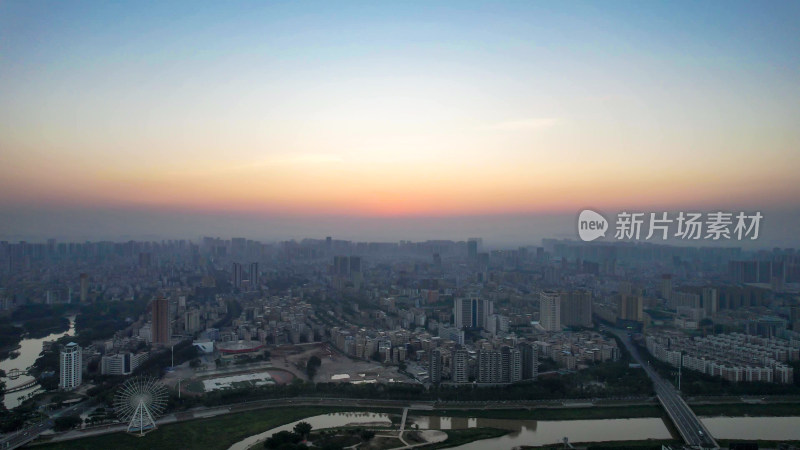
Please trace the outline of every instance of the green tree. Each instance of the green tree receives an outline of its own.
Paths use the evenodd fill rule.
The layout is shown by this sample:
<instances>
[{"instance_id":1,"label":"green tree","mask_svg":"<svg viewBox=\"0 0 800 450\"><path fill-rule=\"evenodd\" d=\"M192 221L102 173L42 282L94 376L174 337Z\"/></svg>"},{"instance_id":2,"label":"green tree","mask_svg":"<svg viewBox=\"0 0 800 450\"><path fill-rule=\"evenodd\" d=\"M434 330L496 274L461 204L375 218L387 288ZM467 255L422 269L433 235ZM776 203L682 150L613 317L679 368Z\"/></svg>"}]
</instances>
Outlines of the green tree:
<instances>
[{"instance_id":1,"label":"green tree","mask_svg":"<svg viewBox=\"0 0 800 450\"><path fill-rule=\"evenodd\" d=\"M296 424L293 429L294 433L295 433L301 436L305 439L310 435L312 429L312 425L307 422L303 421Z\"/></svg>"},{"instance_id":2,"label":"green tree","mask_svg":"<svg viewBox=\"0 0 800 450\"><path fill-rule=\"evenodd\" d=\"M318 356L314 355L315 356L310 357L306 365L306 370L310 380L314 380L313 379L317 372L319 367L321 366L321 360Z\"/></svg>"},{"instance_id":3,"label":"green tree","mask_svg":"<svg viewBox=\"0 0 800 450\"><path fill-rule=\"evenodd\" d=\"M54 431L64 431L72 429L80 425L84 421L77 415L68 415L70 416L59 417L54 420Z\"/></svg>"},{"instance_id":4,"label":"green tree","mask_svg":"<svg viewBox=\"0 0 800 450\"><path fill-rule=\"evenodd\" d=\"M368 441L375 437L375 432L371 430L363 430L360 434L361 440L362 438L364 441Z\"/></svg>"},{"instance_id":5,"label":"green tree","mask_svg":"<svg viewBox=\"0 0 800 450\"><path fill-rule=\"evenodd\" d=\"M302 436L298 434L288 431L282 431L272 435L272 436L265 441L264 446L267 449L276 449L293 446L291 444L298 444L302 440Z\"/></svg>"}]
</instances>

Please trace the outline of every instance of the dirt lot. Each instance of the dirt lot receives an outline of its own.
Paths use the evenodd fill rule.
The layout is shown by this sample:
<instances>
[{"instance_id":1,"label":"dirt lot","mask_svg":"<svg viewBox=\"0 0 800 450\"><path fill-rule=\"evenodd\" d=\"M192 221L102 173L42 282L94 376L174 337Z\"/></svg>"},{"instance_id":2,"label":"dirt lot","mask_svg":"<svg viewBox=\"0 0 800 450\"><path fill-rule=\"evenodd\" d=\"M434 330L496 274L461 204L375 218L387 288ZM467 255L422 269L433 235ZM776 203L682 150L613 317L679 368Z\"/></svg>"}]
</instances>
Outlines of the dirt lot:
<instances>
[{"instance_id":1,"label":"dirt lot","mask_svg":"<svg viewBox=\"0 0 800 450\"><path fill-rule=\"evenodd\" d=\"M350 359L331 347L327 344L315 344L299 346L284 346L270 350L272 355L272 361L275 367L292 369L296 373L300 371L304 372L306 363L311 356L317 355L322 362L315 378L317 382L339 381L344 382L358 382L369 381L386 382L390 380L407 379L404 375L399 374L396 367L383 365L373 361L363 361ZM335 380L331 379L335 375L346 375L350 376Z\"/></svg>"},{"instance_id":2,"label":"dirt lot","mask_svg":"<svg viewBox=\"0 0 800 450\"><path fill-rule=\"evenodd\" d=\"M392 380L408 380L406 376L398 373L397 366L385 366L373 361L352 360L324 342L300 345L286 345L269 349L271 356L269 362L239 367L233 366L216 369L211 366L206 370L195 370L189 367L188 362L176 367L173 372L166 374L163 380L168 386L174 389L179 378L188 383L206 378L219 377L234 373L266 371L272 368L288 371L285 377L278 376L276 381L280 383L286 383L291 381L292 376L308 381L305 368L308 360L311 356L318 356L322 362L314 381L319 382L388 382ZM338 375L337 379L333 379L334 375ZM185 387L181 390L186 392Z\"/></svg>"}]
</instances>

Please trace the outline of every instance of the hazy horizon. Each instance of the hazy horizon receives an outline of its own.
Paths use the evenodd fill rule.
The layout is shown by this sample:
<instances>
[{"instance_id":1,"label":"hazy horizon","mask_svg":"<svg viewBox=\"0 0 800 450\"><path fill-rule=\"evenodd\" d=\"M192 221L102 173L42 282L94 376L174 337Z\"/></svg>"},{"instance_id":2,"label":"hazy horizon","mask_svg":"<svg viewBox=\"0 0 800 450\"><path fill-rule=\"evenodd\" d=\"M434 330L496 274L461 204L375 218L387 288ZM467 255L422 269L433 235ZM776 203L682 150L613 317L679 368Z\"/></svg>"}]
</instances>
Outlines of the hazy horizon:
<instances>
[{"instance_id":1,"label":"hazy horizon","mask_svg":"<svg viewBox=\"0 0 800 450\"><path fill-rule=\"evenodd\" d=\"M290 217L266 217L254 214L232 213L228 214L204 215L169 212L114 210L105 209L94 211L0 211L0 219L4 225L0 240L21 240L42 242L52 237L63 241L110 240L114 241L141 240L198 239L204 236L224 238L241 237L268 242L307 238L320 239L330 236L336 239L364 242L396 242L401 240L420 241L442 239L460 241L473 237L481 237L486 248L512 248L525 245L540 245L542 239L566 239L577 240L577 210L574 214L434 217L411 217L385 218L342 216ZM644 240L645 227L640 243L694 246L698 247L709 246L740 247L747 250L781 248L799 248L797 224L800 220L800 211L761 211L764 215L758 239L684 240L672 238L666 241L654 238ZM615 212L605 212L612 230L604 241L613 243Z\"/></svg>"}]
</instances>

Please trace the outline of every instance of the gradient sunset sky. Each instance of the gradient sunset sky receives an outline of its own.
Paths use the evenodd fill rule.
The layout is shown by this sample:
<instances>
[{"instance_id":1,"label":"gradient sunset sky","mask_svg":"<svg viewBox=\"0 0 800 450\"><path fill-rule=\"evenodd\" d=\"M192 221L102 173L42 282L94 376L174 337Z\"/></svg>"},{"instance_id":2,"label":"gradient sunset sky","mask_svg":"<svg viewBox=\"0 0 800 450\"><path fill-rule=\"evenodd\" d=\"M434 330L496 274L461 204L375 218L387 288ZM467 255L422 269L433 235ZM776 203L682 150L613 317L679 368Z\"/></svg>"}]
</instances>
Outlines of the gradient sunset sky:
<instances>
[{"instance_id":1,"label":"gradient sunset sky","mask_svg":"<svg viewBox=\"0 0 800 450\"><path fill-rule=\"evenodd\" d=\"M761 210L774 219L769 243L797 243L800 204L800 2L398 2L77 2L3 1L0 12L0 238L191 237L202 234L245 234L251 238L336 237L394 240L473 236L509 243L572 233L577 212L586 207L602 210Z\"/></svg>"}]
</instances>

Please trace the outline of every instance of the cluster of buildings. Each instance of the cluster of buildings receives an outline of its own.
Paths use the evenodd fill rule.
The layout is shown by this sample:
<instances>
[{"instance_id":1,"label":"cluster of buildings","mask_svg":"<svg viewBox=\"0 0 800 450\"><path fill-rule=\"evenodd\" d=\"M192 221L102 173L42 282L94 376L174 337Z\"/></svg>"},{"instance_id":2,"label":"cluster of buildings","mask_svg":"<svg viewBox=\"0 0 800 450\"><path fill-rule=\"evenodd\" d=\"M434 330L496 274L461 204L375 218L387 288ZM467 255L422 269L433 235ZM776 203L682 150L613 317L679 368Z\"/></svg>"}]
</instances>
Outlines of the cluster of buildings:
<instances>
[{"instance_id":1,"label":"cluster of buildings","mask_svg":"<svg viewBox=\"0 0 800 450\"><path fill-rule=\"evenodd\" d=\"M800 302L789 292L799 280L800 255L791 250L754 254L757 264L736 261L751 256L734 249L695 249L666 246L599 243L588 245L567 241L544 240L542 246L486 250L481 239L386 243L315 239L266 244L242 238L206 238L197 243L182 241L109 243L0 243L0 279L7 288L0 292L0 309L13 309L29 303L63 303L134 300L158 292L147 311L109 341L94 342L63 363L81 359L84 372L88 361L97 361L101 374L129 375L150 356L150 351L189 339L220 363L260 357L273 346L326 341L350 357L394 365L422 383L502 384L537 378L540 360L551 359L559 369L576 370L621 357L615 341L590 330L598 319L645 332L651 353L669 363L738 381L783 381L791 378L792 351L774 353L777 347L796 348L792 342L777 344L782 331L800 328ZM734 334L689 338L693 330L709 326L710 321L721 326L744 328L751 337L723 345ZM736 313L758 307L762 317L756 321ZM72 388L76 379L65 366L63 388ZM683 329L673 335L662 330ZM696 273L713 274L700 280Z\"/></svg>"},{"instance_id":2,"label":"cluster of buildings","mask_svg":"<svg viewBox=\"0 0 800 450\"><path fill-rule=\"evenodd\" d=\"M800 340L787 340L773 337L769 338L738 333L722 334L691 338L678 333L649 334L646 338L646 346L651 355L658 359L676 367L681 367L713 376L719 376L731 382L765 382L789 384L794 382L793 369L787 362L800 360Z\"/></svg>"},{"instance_id":3,"label":"cluster of buildings","mask_svg":"<svg viewBox=\"0 0 800 450\"><path fill-rule=\"evenodd\" d=\"M521 342L516 345L503 344L498 346L496 342L483 341L477 345L477 349L446 343L442 346L432 349L428 352L428 368L426 381L435 384L446 382L457 384L474 382L480 384L507 384L536 378L538 374L538 366L537 349L535 345L525 342Z\"/></svg>"},{"instance_id":4,"label":"cluster of buildings","mask_svg":"<svg viewBox=\"0 0 800 450\"><path fill-rule=\"evenodd\" d=\"M582 331L578 332L561 332L541 336L535 343L539 354L543 358L552 358L559 367L569 370L579 370L587 367L591 364L601 362L618 361L621 355L619 347L614 339L607 338L595 331Z\"/></svg>"},{"instance_id":5,"label":"cluster of buildings","mask_svg":"<svg viewBox=\"0 0 800 450\"><path fill-rule=\"evenodd\" d=\"M428 370L428 381L434 384L438 384L447 379L452 383L457 384L474 382L482 384L507 384L537 378L538 365L536 347L528 343L521 343L517 346L502 345L498 348L485 341L477 351L458 346L454 348L441 347L434 349L429 353Z\"/></svg>"},{"instance_id":6,"label":"cluster of buildings","mask_svg":"<svg viewBox=\"0 0 800 450\"><path fill-rule=\"evenodd\" d=\"M565 291L561 292L546 290L540 293L540 308L539 323L544 330L554 332L561 331L563 327L591 327L593 323L592 318L593 304L591 292L585 290Z\"/></svg>"}]
</instances>

